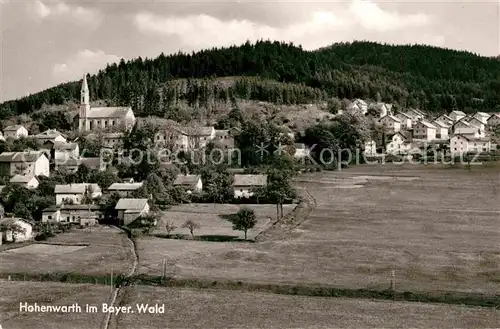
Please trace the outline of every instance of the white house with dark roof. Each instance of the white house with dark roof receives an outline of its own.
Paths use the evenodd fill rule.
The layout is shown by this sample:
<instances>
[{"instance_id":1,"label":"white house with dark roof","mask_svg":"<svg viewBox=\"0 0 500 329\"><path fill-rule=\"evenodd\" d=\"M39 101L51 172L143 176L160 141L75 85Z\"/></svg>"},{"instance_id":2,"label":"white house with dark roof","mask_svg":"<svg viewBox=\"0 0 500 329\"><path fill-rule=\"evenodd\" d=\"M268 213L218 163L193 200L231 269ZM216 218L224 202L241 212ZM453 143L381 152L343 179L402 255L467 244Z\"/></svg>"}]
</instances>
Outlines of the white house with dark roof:
<instances>
[{"instance_id":1,"label":"white house with dark roof","mask_svg":"<svg viewBox=\"0 0 500 329\"><path fill-rule=\"evenodd\" d=\"M82 199L89 188L92 190L92 198L97 198L102 195L101 190L98 184L88 183L78 183L76 184L56 185L54 192L56 196L56 204L59 205L65 203L81 204Z\"/></svg>"},{"instance_id":2,"label":"white house with dark roof","mask_svg":"<svg viewBox=\"0 0 500 329\"><path fill-rule=\"evenodd\" d=\"M452 126L454 123L453 119L452 119L446 114L441 114L441 115L437 117L434 121L434 122L437 121L441 122L449 126Z\"/></svg>"},{"instance_id":3,"label":"white house with dark roof","mask_svg":"<svg viewBox=\"0 0 500 329\"><path fill-rule=\"evenodd\" d=\"M173 184L175 186L181 186L185 188L188 194L189 193L199 193L202 191L203 187L202 181L200 175L189 175L178 174Z\"/></svg>"},{"instance_id":4,"label":"white house with dark roof","mask_svg":"<svg viewBox=\"0 0 500 329\"><path fill-rule=\"evenodd\" d=\"M466 114L462 111L455 110L455 111L450 112L450 114L448 116L455 122L459 121L460 120L465 117L466 117Z\"/></svg>"},{"instance_id":5,"label":"white house with dark roof","mask_svg":"<svg viewBox=\"0 0 500 329\"><path fill-rule=\"evenodd\" d=\"M267 185L267 175L257 174L235 174L234 177L233 190L234 188L234 196L237 198L244 198L253 196L252 189L262 187Z\"/></svg>"},{"instance_id":6,"label":"white house with dark roof","mask_svg":"<svg viewBox=\"0 0 500 329\"><path fill-rule=\"evenodd\" d=\"M349 110L358 112L364 115L365 114L366 114L368 110L368 106L367 102L361 99L356 99L350 103L347 108Z\"/></svg>"},{"instance_id":7,"label":"white house with dark roof","mask_svg":"<svg viewBox=\"0 0 500 329\"><path fill-rule=\"evenodd\" d=\"M485 130L485 124L481 121L475 117L469 117L467 121L468 123L471 127L475 127L483 131Z\"/></svg>"},{"instance_id":8,"label":"white house with dark roof","mask_svg":"<svg viewBox=\"0 0 500 329\"><path fill-rule=\"evenodd\" d=\"M56 142L65 143L67 140L65 136L60 132L55 129L50 129L38 134L32 136L36 139L42 144L43 144L50 141L51 142Z\"/></svg>"},{"instance_id":9,"label":"white house with dark roof","mask_svg":"<svg viewBox=\"0 0 500 329\"><path fill-rule=\"evenodd\" d=\"M21 175L32 176L43 176L50 177L50 167L49 160L44 151L27 151L25 152L4 152L0 154L0 175L7 176Z\"/></svg>"},{"instance_id":10,"label":"white house with dark roof","mask_svg":"<svg viewBox=\"0 0 500 329\"><path fill-rule=\"evenodd\" d=\"M490 127L495 127L499 125L500 125L500 115L499 113L495 113L490 116L487 121L487 125Z\"/></svg>"},{"instance_id":11,"label":"white house with dark roof","mask_svg":"<svg viewBox=\"0 0 500 329\"><path fill-rule=\"evenodd\" d=\"M491 115L487 113L483 112L477 112L472 116L475 118L485 125L487 124L487 120L489 119Z\"/></svg>"},{"instance_id":12,"label":"white house with dark roof","mask_svg":"<svg viewBox=\"0 0 500 329\"><path fill-rule=\"evenodd\" d=\"M102 218L104 215L101 209L98 205L93 204L89 205L75 204L64 204L60 205L56 205L46 208L42 210L42 223L57 223L61 222L72 223L76 223L82 225L86 222L93 222L97 221Z\"/></svg>"},{"instance_id":13,"label":"white house with dark roof","mask_svg":"<svg viewBox=\"0 0 500 329\"><path fill-rule=\"evenodd\" d=\"M235 145L235 140L233 136L231 134L230 130L215 130L215 136L214 141L216 141L222 148L227 149L233 149Z\"/></svg>"},{"instance_id":14,"label":"white house with dark roof","mask_svg":"<svg viewBox=\"0 0 500 329\"><path fill-rule=\"evenodd\" d=\"M437 128L432 124L424 120L421 120L414 125L413 134L413 139L427 140L427 141L436 139L437 132Z\"/></svg>"},{"instance_id":15,"label":"white house with dark roof","mask_svg":"<svg viewBox=\"0 0 500 329\"><path fill-rule=\"evenodd\" d=\"M34 222L21 218L4 218L0 220L0 245L4 239L8 242L21 242L31 240L33 237L33 227L35 224ZM20 227L22 231L21 232L14 228L14 226Z\"/></svg>"},{"instance_id":16,"label":"white house with dark roof","mask_svg":"<svg viewBox=\"0 0 500 329\"><path fill-rule=\"evenodd\" d=\"M483 136L482 131L475 127L459 127L455 129L453 135L461 135L468 138L480 138Z\"/></svg>"},{"instance_id":17,"label":"white house with dark roof","mask_svg":"<svg viewBox=\"0 0 500 329\"><path fill-rule=\"evenodd\" d=\"M463 135L454 135L450 140L450 152L453 154L476 153L489 152L491 148L491 142L489 139L468 137Z\"/></svg>"},{"instance_id":18,"label":"white house with dark roof","mask_svg":"<svg viewBox=\"0 0 500 329\"><path fill-rule=\"evenodd\" d=\"M24 175L15 175L10 179L9 184L22 186L29 189L35 189L38 187L39 183L38 179L34 176Z\"/></svg>"},{"instance_id":19,"label":"white house with dark roof","mask_svg":"<svg viewBox=\"0 0 500 329\"><path fill-rule=\"evenodd\" d=\"M126 226L130 224L140 217L148 214L150 210L149 204L147 199L122 198L118 202L115 207L118 213L118 218L120 222L120 225L124 225Z\"/></svg>"},{"instance_id":20,"label":"white house with dark roof","mask_svg":"<svg viewBox=\"0 0 500 329\"><path fill-rule=\"evenodd\" d=\"M410 129L412 129L412 117L411 117L407 114L403 112L400 112L394 116L401 121L401 129L405 130Z\"/></svg>"},{"instance_id":21,"label":"white house with dark roof","mask_svg":"<svg viewBox=\"0 0 500 329\"><path fill-rule=\"evenodd\" d=\"M413 126L417 121L423 120L425 117L425 113L417 109L412 108L408 108L404 113L407 115L411 117Z\"/></svg>"},{"instance_id":22,"label":"white house with dark roof","mask_svg":"<svg viewBox=\"0 0 500 329\"><path fill-rule=\"evenodd\" d=\"M430 124L433 124L436 128L436 138L439 139L448 139L449 137L449 132L450 126L447 124L439 120L435 120Z\"/></svg>"},{"instance_id":23,"label":"white house with dark roof","mask_svg":"<svg viewBox=\"0 0 500 329\"><path fill-rule=\"evenodd\" d=\"M4 130L4 137L5 139L9 138L14 139L18 139L22 137L28 137L29 134L27 129L22 125L13 125L11 126L7 126Z\"/></svg>"},{"instance_id":24,"label":"white house with dark roof","mask_svg":"<svg viewBox=\"0 0 500 329\"><path fill-rule=\"evenodd\" d=\"M130 107L90 107L90 97L86 74L84 74L81 91L81 101L80 103L78 120L79 124L79 131L91 131L95 129L104 129L116 126L122 126L127 129L131 129L134 125L136 120L134 113Z\"/></svg>"},{"instance_id":25,"label":"white house with dark roof","mask_svg":"<svg viewBox=\"0 0 500 329\"><path fill-rule=\"evenodd\" d=\"M392 135L393 136L388 136L388 139L389 143L387 143L386 148L386 153L389 154L407 154L411 148L411 145L410 138L399 132Z\"/></svg>"},{"instance_id":26,"label":"white house with dark roof","mask_svg":"<svg viewBox=\"0 0 500 329\"><path fill-rule=\"evenodd\" d=\"M122 197L132 197L132 194L143 186L143 182L140 182L136 183L114 183L110 185L107 189L108 192L113 193L117 193Z\"/></svg>"},{"instance_id":27,"label":"white house with dark roof","mask_svg":"<svg viewBox=\"0 0 500 329\"><path fill-rule=\"evenodd\" d=\"M397 132L401 130L401 121L397 118L391 115L387 115L378 120L386 130L393 132Z\"/></svg>"}]
</instances>

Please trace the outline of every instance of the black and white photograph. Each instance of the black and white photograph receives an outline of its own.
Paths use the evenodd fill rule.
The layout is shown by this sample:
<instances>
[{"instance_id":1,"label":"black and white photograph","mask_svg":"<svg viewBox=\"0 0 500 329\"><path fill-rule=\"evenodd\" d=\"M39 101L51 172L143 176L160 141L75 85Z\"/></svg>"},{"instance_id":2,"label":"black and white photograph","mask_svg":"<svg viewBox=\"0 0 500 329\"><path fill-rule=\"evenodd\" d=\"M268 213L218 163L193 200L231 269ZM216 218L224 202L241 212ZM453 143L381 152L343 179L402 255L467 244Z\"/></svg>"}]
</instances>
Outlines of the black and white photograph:
<instances>
[{"instance_id":1,"label":"black and white photograph","mask_svg":"<svg viewBox=\"0 0 500 329\"><path fill-rule=\"evenodd\" d=\"M253 329L500 328L500 0L327 0L323 1L207 0L0 0L0 329Z\"/></svg>"}]
</instances>

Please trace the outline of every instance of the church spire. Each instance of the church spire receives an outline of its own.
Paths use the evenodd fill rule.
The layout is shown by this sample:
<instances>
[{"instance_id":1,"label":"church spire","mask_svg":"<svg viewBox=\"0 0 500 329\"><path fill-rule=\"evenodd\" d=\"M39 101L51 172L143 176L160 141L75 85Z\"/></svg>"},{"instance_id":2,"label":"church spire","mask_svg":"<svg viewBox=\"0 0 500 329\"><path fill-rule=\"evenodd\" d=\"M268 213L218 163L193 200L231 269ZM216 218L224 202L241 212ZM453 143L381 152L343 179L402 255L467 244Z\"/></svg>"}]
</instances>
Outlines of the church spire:
<instances>
[{"instance_id":1,"label":"church spire","mask_svg":"<svg viewBox=\"0 0 500 329\"><path fill-rule=\"evenodd\" d=\"M81 91L81 104L84 105L88 105L89 103L89 90L87 82L87 76L88 75L84 74L83 79Z\"/></svg>"}]
</instances>

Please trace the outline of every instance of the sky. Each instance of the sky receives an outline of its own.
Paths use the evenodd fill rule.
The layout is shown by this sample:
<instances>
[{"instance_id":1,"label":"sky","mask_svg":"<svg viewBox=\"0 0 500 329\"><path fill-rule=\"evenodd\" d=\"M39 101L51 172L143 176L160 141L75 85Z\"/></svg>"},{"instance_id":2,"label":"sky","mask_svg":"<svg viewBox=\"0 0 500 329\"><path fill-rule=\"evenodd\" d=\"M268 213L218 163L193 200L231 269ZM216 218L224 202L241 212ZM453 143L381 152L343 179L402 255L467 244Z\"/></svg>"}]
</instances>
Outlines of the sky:
<instances>
[{"instance_id":1,"label":"sky","mask_svg":"<svg viewBox=\"0 0 500 329\"><path fill-rule=\"evenodd\" d=\"M365 40L397 44L425 44L469 51L486 56L498 56L500 52L500 0L467 1L404 1L349 0L337 1L261 1L228 1L112 0L105 1L89 0L82 2L67 0L0 0L0 102L24 96L64 82L80 79L84 73L94 74L109 63L141 57L154 58L162 52L166 54L239 44L260 39L291 41L309 50L344 41Z\"/></svg>"}]
</instances>

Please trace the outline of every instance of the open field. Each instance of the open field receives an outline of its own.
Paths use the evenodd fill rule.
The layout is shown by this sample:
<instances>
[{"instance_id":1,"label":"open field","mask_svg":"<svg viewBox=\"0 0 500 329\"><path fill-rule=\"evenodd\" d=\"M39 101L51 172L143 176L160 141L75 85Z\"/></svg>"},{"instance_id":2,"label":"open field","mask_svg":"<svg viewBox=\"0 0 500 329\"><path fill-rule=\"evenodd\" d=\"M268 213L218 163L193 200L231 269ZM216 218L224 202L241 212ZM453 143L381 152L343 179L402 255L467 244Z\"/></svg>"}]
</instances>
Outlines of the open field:
<instances>
[{"instance_id":1,"label":"open field","mask_svg":"<svg viewBox=\"0 0 500 329\"><path fill-rule=\"evenodd\" d=\"M77 303L83 308L85 304L98 305L99 307L103 303L107 303L110 295L110 290L109 286L81 284L70 284L46 282L41 283L35 282L26 282L0 281L0 323L4 329L24 329L28 328L49 329L80 329L99 328L104 318L102 313L91 314L87 313L19 313L19 302L26 302L29 304L37 303L40 305L70 305Z\"/></svg>"},{"instance_id":2,"label":"open field","mask_svg":"<svg viewBox=\"0 0 500 329\"><path fill-rule=\"evenodd\" d=\"M164 212L163 216L159 223L158 228L152 234L166 233L165 224L169 220L178 228L171 233L173 234L190 235L188 228L181 228L186 220L190 219L201 225L200 228L195 231L195 235L226 236L237 238L244 238L244 233L240 231L236 231L232 229L232 224L226 219L219 217L222 215L229 215L237 213L240 208L240 205L224 204L195 204L183 204L171 208L168 212ZM255 210L258 222L254 228L248 231L248 239L252 239L273 222L276 218L276 206L264 204L251 204L246 206ZM284 205L283 210L284 214L290 212L296 205Z\"/></svg>"},{"instance_id":3,"label":"open field","mask_svg":"<svg viewBox=\"0 0 500 329\"><path fill-rule=\"evenodd\" d=\"M316 199L317 207L308 219L293 231L288 239L254 244L172 240L153 238L141 238L138 242L140 263L139 273L160 275L162 258L167 258L169 274L179 277L200 277L278 283L310 283L354 288L385 289L389 287L391 270L396 270L396 290L481 292L491 294L500 294L500 196L499 192L500 172L494 168L454 169L430 168L419 165L361 166L339 172L323 172L302 175L297 185L306 189ZM359 188L337 188L356 184L363 186ZM375 177L380 175L397 176L398 179Z\"/></svg>"},{"instance_id":4,"label":"open field","mask_svg":"<svg viewBox=\"0 0 500 329\"><path fill-rule=\"evenodd\" d=\"M113 328L128 329L139 328L143 329L162 328L324 328L456 328L484 328L498 326L500 319L500 311L491 309L444 305L401 302L360 300L356 299L291 296L247 292L164 288L138 286L128 289L122 303L135 307L135 303L165 304L165 314L122 314Z\"/></svg>"},{"instance_id":5,"label":"open field","mask_svg":"<svg viewBox=\"0 0 500 329\"><path fill-rule=\"evenodd\" d=\"M76 273L84 275L104 275L109 274L112 267L115 274L123 273L131 266L133 259L129 252L131 246L125 234L120 229L103 226L93 227L91 232L81 229L74 229L67 233L63 233L47 240L46 243L62 244L60 245L34 244L20 248L0 252L0 274L13 273L39 274L58 273ZM89 244L83 247L82 244Z\"/></svg>"}]
</instances>

